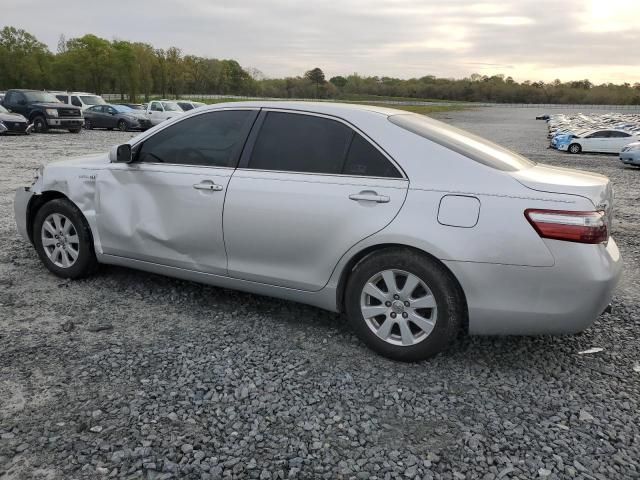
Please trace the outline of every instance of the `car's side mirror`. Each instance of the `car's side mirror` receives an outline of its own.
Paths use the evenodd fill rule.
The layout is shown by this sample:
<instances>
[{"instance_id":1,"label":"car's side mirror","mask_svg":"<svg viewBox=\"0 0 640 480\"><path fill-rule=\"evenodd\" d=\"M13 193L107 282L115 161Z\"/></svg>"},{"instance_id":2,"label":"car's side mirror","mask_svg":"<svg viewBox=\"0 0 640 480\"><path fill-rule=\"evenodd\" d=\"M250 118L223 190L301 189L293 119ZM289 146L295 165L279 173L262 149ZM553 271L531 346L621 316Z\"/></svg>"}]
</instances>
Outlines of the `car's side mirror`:
<instances>
[{"instance_id":1,"label":"car's side mirror","mask_svg":"<svg viewBox=\"0 0 640 480\"><path fill-rule=\"evenodd\" d=\"M109 159L111 163L131 163L133 159L131 145L127 144L123 144L116 146L112 147L109 154Z\"/></svg>"}]
</instances>

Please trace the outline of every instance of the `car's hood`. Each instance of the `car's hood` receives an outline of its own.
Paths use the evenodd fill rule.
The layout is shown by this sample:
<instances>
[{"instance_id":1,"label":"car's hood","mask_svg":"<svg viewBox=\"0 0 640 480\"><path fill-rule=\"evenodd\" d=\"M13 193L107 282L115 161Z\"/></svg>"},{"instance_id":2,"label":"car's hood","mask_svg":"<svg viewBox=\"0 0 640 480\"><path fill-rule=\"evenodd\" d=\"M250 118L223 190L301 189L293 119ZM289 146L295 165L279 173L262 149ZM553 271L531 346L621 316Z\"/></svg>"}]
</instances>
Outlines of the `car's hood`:
<instances>
[{"instance_id":1,"label":"car's hood","mask_svg":"<svg viewBox=\"0 0 640 480\"><path fill-rule=\"evenodd\" d=\"M84 168L93 169L108 165L109 161L108 153L102 153L98 154L94 154L77 157L52 162L45 168L58 168L63 167Z\"/></svg>"},{"instance_id":2,"label":"car's hood","mask_svg":"<svg viewBox=\"0 0 640 480\"><path fill-rule=\"evenodd\" d=\"M35 106L37 106L47 108L70 108L74 109L79 108L74 106L61 103L47 102L35 102L30 105Z\"/></svg>"},{"instance_id":3,"label":"car's hood","mask_svg":"<svg viewBox=\"0 0 640 480\"><path fill-rule=\"evenodd\" d=\"M19 122L25 122L27 121L25 117L23 115L15 113L0 113L0 121Z\"/></svg>"},{"instance_id":4,"label":"car's hood","mask_svg":"<svg viewBox=\"0 0 640 480\"><path fill-rule=\"evenodd\" d=\"M530 189L543 192L578 195L590 199L596 208L610 207L613 194L609 179L605 176L589 172L553 166L539 164L534 167L510 173L518 182Z\"/></svg>"}]
</instances>

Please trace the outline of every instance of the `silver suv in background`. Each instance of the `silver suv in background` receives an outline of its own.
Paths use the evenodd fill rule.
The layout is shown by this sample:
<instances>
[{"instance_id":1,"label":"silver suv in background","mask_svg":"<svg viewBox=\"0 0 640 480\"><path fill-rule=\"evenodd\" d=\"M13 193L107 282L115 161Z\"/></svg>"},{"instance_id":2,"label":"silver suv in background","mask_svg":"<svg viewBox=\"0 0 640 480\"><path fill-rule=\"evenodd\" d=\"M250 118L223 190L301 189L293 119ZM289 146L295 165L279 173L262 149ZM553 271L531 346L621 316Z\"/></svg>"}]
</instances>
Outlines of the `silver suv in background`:
<instances>
[{"instance_id":1,"label":"silver suv in background","mask_svg":"<svg viewBox=\"0 0 640 480\"><path fill-rule=\"evenodd\" d=\"M95 94L84 92L62 92L54 91L51 92L60 102L82 108L83 110L96 105L104 105L108 103L100 96Z\"/></svg>"}]
</instances>

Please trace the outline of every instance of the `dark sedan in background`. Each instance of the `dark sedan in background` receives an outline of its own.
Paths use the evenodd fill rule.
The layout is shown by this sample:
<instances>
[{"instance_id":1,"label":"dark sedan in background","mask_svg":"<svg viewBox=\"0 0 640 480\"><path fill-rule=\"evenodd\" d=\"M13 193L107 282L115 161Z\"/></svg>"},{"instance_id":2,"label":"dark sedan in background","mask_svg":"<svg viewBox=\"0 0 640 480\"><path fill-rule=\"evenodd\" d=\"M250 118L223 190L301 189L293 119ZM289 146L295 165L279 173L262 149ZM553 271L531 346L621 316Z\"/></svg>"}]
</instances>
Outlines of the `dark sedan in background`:
<instances>
[{"instance_id":1,"label":"dark sedan in background","mask_svg":"<svg viewBox=\"0 0 640 480\"><path fill-rule=\"evenodd\" d=\"M146 130L152 126L151 122L145 112L140 110L135 110L127 106L106 104L107 105L97 105L89 108L84 111L86 129L101 128L105 128L110 130L117 129L121 131L136 130Z\"/></svg>"},{"instance_id":2,"label":"dark sedan in background","mask_svg":"<svg viewBox=\"0 0 640 480\"><path fill-rule=\"evenodd\" d=\"M23 115L10 112L0 104L0 134L5 133L18 133L29 134L33 127Z\"/></svg>"}]
</instances>

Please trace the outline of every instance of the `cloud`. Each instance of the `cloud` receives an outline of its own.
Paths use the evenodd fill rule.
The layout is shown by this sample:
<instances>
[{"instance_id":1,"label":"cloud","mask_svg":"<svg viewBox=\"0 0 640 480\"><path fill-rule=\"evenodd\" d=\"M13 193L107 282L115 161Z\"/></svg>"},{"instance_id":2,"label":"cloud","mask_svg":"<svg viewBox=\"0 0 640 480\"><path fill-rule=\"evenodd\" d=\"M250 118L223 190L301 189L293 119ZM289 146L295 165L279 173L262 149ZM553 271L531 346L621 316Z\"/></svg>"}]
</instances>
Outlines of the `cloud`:
<instances>
[{"instance_id":1,"label":"cloud","mask_svg":"<svg viewBox=\"0 0 640 480\"><path fill-rule=\"evenodd\" d=\"M540 80L590 78L597 82L637 81L640 75L635 56L629 53L640 40L640 35L630 19L640 18L640 2L636 0L568 0L560 6L556 0L522 0L511 2L448 0L327 0L321 2L299 2L292 0L133 0L113 0L102 9L85 0L67 0L64 9L54 2L35 0L3 0L2 23L27 29L55 50L59 34L64 33L67 38L92 33L105 37L147 42L159 48L178 47L187 53L220 58L236 58L242 65L258 68L268 76L299 75L310 68L320 66L329 75L353 73L406 77L429 75L460 77L473 73L510 75L517 79Z\"/></svg>"}]
</instances>

